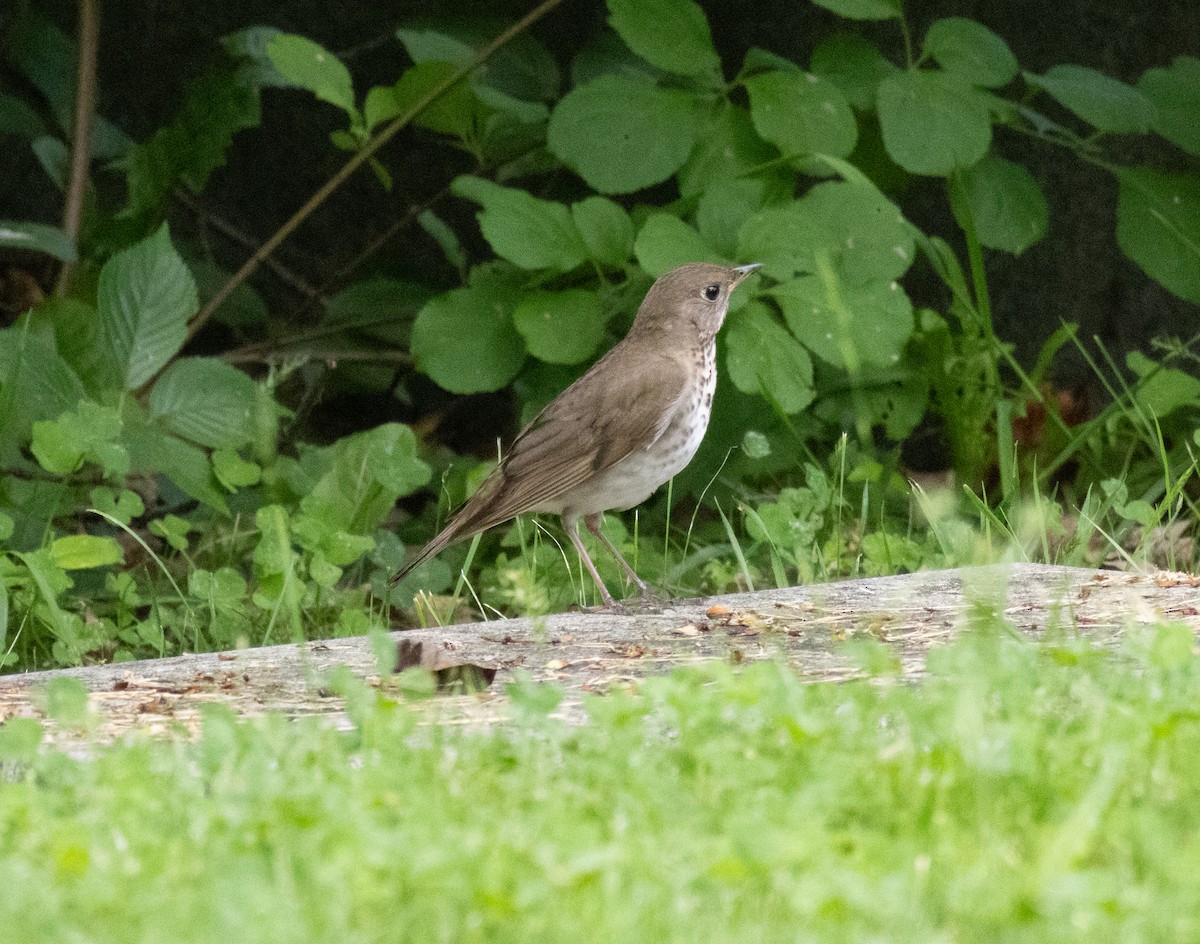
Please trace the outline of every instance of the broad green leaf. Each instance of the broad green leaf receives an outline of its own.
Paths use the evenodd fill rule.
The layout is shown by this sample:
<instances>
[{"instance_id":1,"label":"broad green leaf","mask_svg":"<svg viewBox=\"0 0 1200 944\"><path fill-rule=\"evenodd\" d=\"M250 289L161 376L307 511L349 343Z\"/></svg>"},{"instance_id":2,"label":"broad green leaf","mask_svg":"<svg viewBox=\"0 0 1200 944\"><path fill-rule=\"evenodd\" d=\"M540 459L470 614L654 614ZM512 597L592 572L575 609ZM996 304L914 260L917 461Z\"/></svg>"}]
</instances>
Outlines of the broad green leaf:
<instances>
[{"instance_id":1,"label":"broad green leaf","mask_svg":"<svg viewBox=\"0 0 1200 944\"><path fill-rule=\"evenodd\" d=\"M837 86L815 75L795 70L769 72L748 78L744 81L749 95L751 119L760 136L780 149L785 156L801 156L820 152L843 158L852 152L857 140L857 124L852 110Z\"/></svg>"},{"instance_id":2,"label":"broad green leaf","mask_svg":"<svg viewBox=\"0 0 1200 944\"><path fill-rule=\"evenodd\" d=\"M64 262L74 262L77 258L76 248L72 239L59 228L44 224L22 221L0 220L0 247L13 248L45 253Z\"/></svg>"},{"instance_id":3,"label":"broad green leaf","mask_svg":"<svg viewBox=\"0 0 1200 944\"><path fill-rule=\"evenodd\" d=\"M517 306L513 314L514 325L524 338L530 353L542 361L558 364L576 364L588 359L593 355L603 336L605 324L604 308L596 293L580 289L570 289L556 292L542 291L527 295Z\"/></svg>"},{"instance_id":4,"label":"broad green leaf","mask_svg":"<svg viewBox=\"0 0 1200 944\"><path fill-rule=\"evenodd\" d=\"M715 72L720 69L720 61L713 45L711 33L705 13L693 0L608 0L609 23L633 51L653 65L668 72L689 76Z\"/></svg>"},{"instance_id":5,"label":"broad green leaf","mask_svg":"<svg viewBox=\"0 0 1200 944\"><path fill-rule=\"evenodd\" d=\"M1024 74L1028 82L1045 90L1062 105L1101 131L1115 133L1146 133L1154 117L1154 106L1140 91L1120 81L1088 67L1068 64L1055 66L1042 75Z\"/></svg>"},{"instance_id":6,"label":"broad green leaf","mask_svg":"<svg viewBox=\"0 0 1200 944\"><path fill-rule=\"evenodd\" d=\"M960 174L961 187L950 185L950 206L960 225L967 229L968 215L983 246L1018 255L1045 236L1048 229L1048 210L1045 198L1038 184L1024 167L997 156L990 154Z\"/></svg>"},{"instance_id":7,"label":"broad green leaf","mask_svg":"<svg viewBox=\"0 0 1200 944\"><path fill-rule=\"evenodd\" d=\"M486 110L474 97L466 81L457 83L421 110L414 119L414 124L431 130L465 139L472 134L477 124L483 120ZM372 105L374 124L405 114L433 89L447 80L456 70L455 66L445 62L432 61L418 63L406 71L390 90L390 100L383 90L378 92Z\"/></svg>"},{"instance_id":8,"label":"broad green leaf","mask_svg":"<svg viewBox=\"0 0 1200 944\"><path fill-rule=\"evenodd\" d=\"M53 474L68 475L78 471L86 461L96 462L107 477L122 477L129 473L130 461L125 447L118 442L123 426L119 413L113 408L83 399L74 410L66 412L56 419L33 423L31 450L41 466Z\"/></svg>"},{"instance_id":9,"label":"broad green leaf","mask_svg":"<svg viewBox=\"0 0 1200 944\"><path fill-rule=\"evenodd\" d=\"M747 110L725 102L707 115L699 133L695 147L678 174L680 190L685 197L695 197L701 194L714 182L739 177L777 157L774 151L757 133Z\"/></svg>"},{"instance_id":10,"label":"broad green leaf","mask_svg":"<svg viewBox=\"0 0 1200 944\"><path fill-rule=\"evenodd\" d=\"M1136 350L1127 354L1126 364L1141 380L1134 393L1134 400L1144 411L1159 420L1180 408L1200 406L1200 379L1177 369L1163 367Z\"/></svg>"},{"instance_id":11,"label":"broad green leaf","mask_svg":"<svg viewBox=\"0 0 1200 944\"><path fill-rule=\"evenodd\" d=\"M618 267L624 265L633 252L634 228L632 220L625 209L604 197L592 196L572 205L571 210L573 221L593 260L605 264Z\"/></svg>"},{"instance_id":12,"label":"broad green leaf","mask_svg":"<svg viewBox=\"0 0 1200 944\"><path fill-rule=\"evenodd\" d=\"M197 290L192 276L171 244L168 228L165 222L152 236L110 258L100 272L98 288L99 345L116 377L126 390L136 389L149 380L177 353L185 340L187 320L198 309Z\"/></svg>"},{"instance_id":13,"label":"broad green leaf","mask_svg":"<svg viewBox=\"0 0 1200 944\"><path fill-rule=\"evenodd\" d=\"M860 20L881 20L901 17L900 0L813 0L816 4L846 18Z\"/></svg>"},{"instance_id":14,"label":"broad green leaf","mask_svg":"<svg viewBox=\"0 0 1200 944\"><path fill-rule=\"evenodd\" d=\"M568 93L556 106L549 121L547 143L550 150L600 193L630 193L665 181L683 165L695 143L700 124L696 98L685 92L659 88L644 80L606 75Z\"/></svg>"},{"instance_id":15,"label":"broad green leaf","mask_svg":"<svg viewBox=\"0 0 1200 944\"><path fill-rule=\"evenodd\" d=\"M123 552L120 546L113 538L89 535L72 535L54 540L49 547L50 555L55 564L65 570L77 570L119 563L123 562Z\"/></svg>"},{"instance_id":16,"label":"broad green leaf","mask_svg":"<svg viewBox=\"0 0 1200 944\"><path fill-rule=\"evenodd\" d=\"M854 374L867 365L890 366L898 362L914 326L911 302L897 283L873 283L857 286L847 284L830 271L821 275L805 276L773 288L791 331L807 348L826 362Z\"/></svg>"},{"instance_id":17,"label":"broad green leaf","mask_svg":"<svg viewBox=\"0 0 1200 944\"><path fill-rule=\"evenodd\" d=\"M397 38L401 41L410 58L416 63L433 62L450 63L459 67L471 64L474 60L475 54L471 44L459 38L435 29L413 29L401 28L396 31Z\"/></svg>"},{"instance_id":18,"label":"broad green leaf","mask_svg":"<svg viewBox=\"0 0 1200 944\"><path fill-rule=\"evenodd\" d=\"M885 149L895 162L911 173L944 177L956 169L971 166L987 152L991 141L991 123L986 100L969 86L950 75L924 71L906 71L884 78L878 89L877 107Z\"/></svg>"},{"instance_id":19,"label":"broad green leaf","mask_svg":"<svg viewBox=\"0 0 1200 944\"><path fill-rule=\"evenodd\" d=\"M135 518L145 513L144 501L139 494L128 489L118 489L105 486L97 486L91 490L89 497L93 508L116 519L127 526Z\"/></svg>"},{"instance_id":20,"label":"broad green leaf","mask_svg":"<svg viewBox=\"0 0 1200 944\"><path fill-rule=\"evenodd\" d=\"M140 416L127 417L123 439L130 453L132 472L165 477L182 491L223 514L229 513L223 490L213 472L210 460L203 450L178 438Z\"/></svg>"},{"instance_id":21,"label":"broad green leaf","mask_svg":"<svg viewBox=\"0 0 1200 944\"><path fill-rule=\"evenodd\" d=\"M1117 239L1121 250L1150 276L1179 297L1200 305L1200 179L1193 175L1169 173L1149 168L1123 168L1116 172L1119 185L1117 212Z\"/></svg>"},{"instance_id":22,"label":"broad green leaf","mask_svg":"<svg viewBox=\"0 0 1200 944\"><path fill-rule=\"evenodd\" d=\"M773 194L773 180L769 175L716 181L701 194L697 211L697 226L704 241L724 256L731 258L737 256L739 231L747 219L765 205Z\"/></svg>"},{"instance_id":23,"label":"broad green leaf","mask_svg":"<svg viewBox=\"0 0 1200 944\"><path fill-rule=\"evenodd\" d=\"M935 21L926 33L923 52L946 70L973 84L986 87L1000 87L1009 83L1017 74L1019 65L1007 44L1002 38L977 21L959 17L951 17Z\"/></svg>"},{"instance_id":24,"label":"broad green leaf","mask_svg":"<svg viewBox=\"0 0 1200 944\"><path fill-rule=\"evenodd\" d=\"M429 482L431 472L427 464L417 458L417 441L410 428L401 424L390 423L344 437L331 446L318 449L308 448L305 462L321 471L300 503L307 522L296 521L297 533L312 541L306 545L322 552L330 562L339 565L349 564L373 545L372 539L362 540L380 526L399 496L410 494Z\"/></svg>"},{"instance_id":25,"label":"broad green leaf","mask_svg":"<svg viewBox=\"0 0 1200 944\"><path fill-rule=\"evenodd\" d=\"M46 127L35 110L22 99L0 91L0 135L12 135L30 141L47 134Z\"/></svg>"},{"instance_id":26,"label":"broad green leaf","mask_svg":"<svg viewBox=\"0 0 1200 944\"><path fill-rule=\"evenodd\" d=\"M212 459L214 474L220 483L233 493L240 488L257 485L262 478L262 469L258 464L244 459L233 449L216 449L212 455Z\"/></svg>"},{"instance_id":27,"label":"broad green leaf","mask_svg":"<svg viewBox=\"0 0 1200 944\"><path fill-rule=\"evenodd\" d=\"M780 206L768 206L747 219L739 231L737 257L752 258L761 263L763 273L778 281L789 279L798 272L812 272L815 265L813 257L814 247L824 247L827 253L833 251L832 235L822 225L803 211L799 200Z\"/></svg>"},{"instance_id":28,"label":"broad green leaf","mask_svg":"<svg viewBox=\"0 0 1200 944\"><path fill-rule=\"evenodd\" d=\"M641 267L653 276L657 277L680 265L695 262L724 262L712 248L708 246L694 229L677 217L667 213L655 213L646 220L635 241L635 255Z\"/></svg>"},{"instance_id":29,"label":"broad green leaf","mask_svg":"<svg viewBox=\"0 0 1200 944\"><path fill-rule=\"evenodd\" d=\"M899 208L872 185L835 181L814 185L800 202L800 211L809 215L832 237L834 248L832 259L839 273L851 282L892 280L907 272L915 258L914 227L905 220Z\"/></svg>"},{"instance_id":30,"label":"broad green leaf","mask_svg":"<svg viewBox=\"0 0 1200 944\"><path fill-rule=\"evenodd\" d=\"M258 397L258 387L248 376L230 365L214 358L190 357L177 360L160 377L150 392L148 405L152 416L163 421L173 431L184 438L211 448L236 448L250 441L255 433L254 411Z\"/></svg>"},{"instance_id":31,"label":"broad green leaf","mask_svg":"<svg viewBox=\"0 0 1200 944\"><path fill-rule=\"evenodd\" d=\"M525 360L525 346L511 319L512 300L478 287L454 290L433 299L420 311L413 326L411 348L418 367L444 389L461 394L500 390L516 376Z\"/></svg>"},{"instance_id":32,"label":"broad green leaf","mask_svg":"<svg viewBox=\"0 0 1200 944\"><path fill-rule=\"evenodd\" d=\"M188 535L199 529L188 520L172 514L168 514L161 518L150 522L149 529L151 533L166 540L169 546L178 551L186 551L188 547Z\"/></svg>"},{"instance_id":33,"label":"broad green leaf","mask_svg":"<svg viewBox=\"0 0 1200 944\"><path fill-rule=\"evenodd\" d=\"M484 207L478 218L483 235L498 255L525 269L551 269L567 272L587 261L589 251L564 204L539 199L522 190L506 188L476 177L464 176L454 180L452 189L457 195L479 202Z\"/></svg>"},{"instance_id":34,"label":"broad green leaf","mask_svg":"<svg viewBox=\"0 0 1200 944\"><path fill-rule=\"evenodd\" d=\"M760 302L751 301L730 318L725 333L725 366L731 380L737 388L745 393L762 396L787 413L796 413L809 405L815 397L812 360L808 353L777 320L768 307Z\"/></svg>"},{"instance_id":35,"label":"broad green leaf","mask_svg":"<svg viewBox=\"0 0 1200 944\"><path fill-rule=\"evenodd\" d=\"M267 54L281 75L291 82L311 92L318 98L335 106L352 115L356 113L353 86L349 71L339 59L318 43L298 35L282 34L272 39L267 47Z\"/></svg>"},{"instance_id":36,"label":"broad green leaf","mask_svg":"<svg viewBox=\"0 0 1200 944\"><path fill-rule=\"evenodd\" d=\"M803 199L783 206L768 207L751 216L740 229L738 257L762 261L765 273L780 281L799 273L817 272L822 258L827 260L850 282L883 281L899 278L910 267L915 255L913 227L904 220L898 208L871 185L832 181L815 185Z\"/></svg>"},{"instance_id":37,"label":"broad green leaf","mask_svg":"<svg viewBox=\"0 0 1200 944\"><path fill-rule=\"evenodd\" d=\"M78 376L55 350L52 343L24 328L0 329L0 462L8 464L18 457L18 448L27 440L34 422L43 419L55 419L75 407L86 396L84 387Z\"/></svg>"},{"instance_id":38,"label":"broad green leaf","mask_svg":"<svg viewBox=\"0 0 1200 944\"><path fill-rule=\"evenodd\" d=\"M877 87L883 78L897 71L896 67L886 59L875 45L862 37L847 33L837 33L820 43L812 54L811 71L839 88L853 107L861 112L875 109Z\"/></svg>"},{"instance_id":39,"label":"broad green leaf","mask_svg":"<svg viewBox=\"0 0 1200 944\"><path fill-rule=\"evenodd\" d=\"M1200 112L1200 59L1192 56L1177 56L1169 67L1149 69L1143 75L1136 88L1155 106L1151 125L1156 132L1190 154L1200 155L1200 121L1196 120Z\"/></svg>"},{"instance_id":40,"label":"broad green leaf","mask_svg":"<svg viewBox=\"0 0 1200 944\"><path fill-rule=\"evenodd\" d=\"M209 70L189 85L180 112L172 122L162 127L145 143L135 145L123 163L128 195L121 217L153 216L161 213L170 193L181 181L194 191L201 192L214 170L223 165L234 137L239 131L259 125L261 118L259 90L245 74L228 70Z\"/></svg>"}]
</instances>

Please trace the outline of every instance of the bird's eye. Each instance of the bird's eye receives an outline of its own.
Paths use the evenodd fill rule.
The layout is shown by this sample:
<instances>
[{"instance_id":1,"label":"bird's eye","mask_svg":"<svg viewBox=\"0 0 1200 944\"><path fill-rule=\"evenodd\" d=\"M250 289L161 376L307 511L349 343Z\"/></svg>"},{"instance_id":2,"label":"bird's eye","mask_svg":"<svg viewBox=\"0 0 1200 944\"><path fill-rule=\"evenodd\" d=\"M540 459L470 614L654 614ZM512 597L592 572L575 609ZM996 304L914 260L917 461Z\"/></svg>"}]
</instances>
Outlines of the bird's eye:
<instances>
[{"instance_id":1,"label":"bird's eye","mask_svg":"<svg viewBox=\"0 0 1200 944\"><path fill-rule=\"evenodd\" d=\"M703 289L703 294L706 299L710 301L714 301L720 296L720 286L717 284L712 284Z\"/></svg>"}]
</instances>

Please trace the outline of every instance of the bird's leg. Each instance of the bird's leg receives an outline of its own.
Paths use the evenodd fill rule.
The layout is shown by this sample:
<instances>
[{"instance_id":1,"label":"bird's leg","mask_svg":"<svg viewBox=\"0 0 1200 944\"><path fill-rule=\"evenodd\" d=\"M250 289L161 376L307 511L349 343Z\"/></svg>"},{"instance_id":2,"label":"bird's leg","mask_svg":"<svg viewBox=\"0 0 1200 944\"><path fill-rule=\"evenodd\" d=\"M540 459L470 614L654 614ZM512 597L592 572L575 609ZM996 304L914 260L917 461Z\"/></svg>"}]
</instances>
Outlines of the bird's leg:
<instances>
[{"instance_id":1,"label":"bird's leg","mask_svg":"<svg viewBox=\"0 0 1200 944\"><path fill-rule=\"evenodd\" d=\"M600 592L605 607L615 607L616 603L602 580L583 543L578 533L577 519L572 516L563 515L562 522L564 527L582 562L589 572Z\"/></svg>"},{"instance_id":2,"label":"bird's leg","mask_svg":"<svg viewBox=\"0 0 1200 944\"><path fill-rule=\"evenodd\" d=\"M619 551L607 538L600 529L602 514L598 513L584 517L584 522L590 533L612 554L622 567L627 575L638 587L641 599L652 599L654 595L647 583L641 579Z\"/></svg>"}]
</instances>

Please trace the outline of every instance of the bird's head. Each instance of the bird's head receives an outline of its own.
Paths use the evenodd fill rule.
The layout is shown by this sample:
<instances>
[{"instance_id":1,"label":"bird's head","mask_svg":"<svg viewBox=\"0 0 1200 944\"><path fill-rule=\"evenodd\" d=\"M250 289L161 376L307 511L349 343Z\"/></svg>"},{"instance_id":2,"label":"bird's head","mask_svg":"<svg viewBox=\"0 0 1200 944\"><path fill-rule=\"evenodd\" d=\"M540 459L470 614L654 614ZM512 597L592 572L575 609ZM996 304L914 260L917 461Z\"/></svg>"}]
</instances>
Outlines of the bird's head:
<instances>
[{"instance_id":1,"label":"bird's head","mask_svg":"<svg viewBox=\"0 0 1200 944\"><path fill-rule=\"evenodd\" d=\"M694 263L678 267L660 276L650 289L638 311L635 326L639 331L670 332L692 325L702 340L709 341L717 332L725 319L733 289L760 264L732 267L707 263Z\"/></svg>"}]
</instances>

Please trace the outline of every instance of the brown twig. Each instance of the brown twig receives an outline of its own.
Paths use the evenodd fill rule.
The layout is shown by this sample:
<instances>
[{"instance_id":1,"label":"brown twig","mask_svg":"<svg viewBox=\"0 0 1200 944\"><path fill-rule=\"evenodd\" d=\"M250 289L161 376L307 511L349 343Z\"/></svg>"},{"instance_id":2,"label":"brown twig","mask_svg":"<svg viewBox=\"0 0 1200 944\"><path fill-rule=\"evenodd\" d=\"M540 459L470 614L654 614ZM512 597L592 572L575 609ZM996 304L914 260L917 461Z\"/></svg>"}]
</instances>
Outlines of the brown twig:
<instances>
[{"instance_id":1,"label":"brown twig","mask_svg":"<svg viewBox=\"0 0 1200 944\"><path fill-rule=\"evenodd\" d=\"M73 243L77 245L82 226L83 209L89 178L91 128L95 109L100 15L100 0L79 0L78 41L78 55L76 103L72 133L72 153L63 211L63 230ZM59 275L55 291L58 296L64 296L69 290L75 267L74 263L64 263Z\"/></svg>"},{"instance_id":2,"label":"brown twig","mask_svg":"<svg viewBox=\"0 0 1200 944\"><path fill-rule=\"evenodd\" d=\"M210 226L228 238L249 248L256 248L259 244L257 240L207 208L198 197L181 186L175 189L174 197L192 212L202 224ZM275 258L266 258L264 263L281 281L295 289L310 300L319 297L322 292Z\"/></svg>"},{"instance_id":3,"label":"brown twig","mask_svg":"<svg viewBox=\"0 0 1200 944\"><path fill-rule=\"evenodd\" d=\"M427 107L468 76L501 48L560 4L563 0L544 0L535 9L504 31L480 51L471 65L460 68L420 98L406 112L395 119L353 156L262 245L201 309L189 324L185 344L198 333L219 307L298 226L362 165Z\"/></svg>"}]
</instances>

